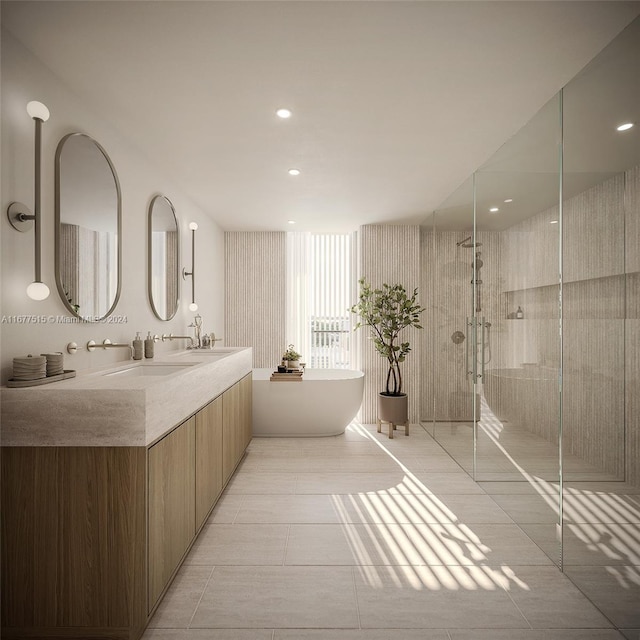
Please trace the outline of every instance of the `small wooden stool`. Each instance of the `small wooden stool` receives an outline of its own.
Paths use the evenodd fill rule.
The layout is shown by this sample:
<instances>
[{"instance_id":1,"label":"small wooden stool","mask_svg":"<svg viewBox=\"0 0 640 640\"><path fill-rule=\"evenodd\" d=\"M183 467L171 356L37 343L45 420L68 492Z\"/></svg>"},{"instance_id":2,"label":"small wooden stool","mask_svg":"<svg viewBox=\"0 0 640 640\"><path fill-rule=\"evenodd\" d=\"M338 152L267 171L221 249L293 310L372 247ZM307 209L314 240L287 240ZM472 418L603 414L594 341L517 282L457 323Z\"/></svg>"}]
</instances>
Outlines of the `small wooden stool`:
<instances>
[{"instance_id":1,"label":"small wooden stool","mask_svg":"<svg viewBox=\"0 0 640 640\"><path fill-rule=\"evenodd\" d=\"M396 429L397 425L393 423L381 420L382 419L377 419L377 430L380 434L382 427L383 422L389 424L389 429L388 433L389 433L388 437L393 440L393 431ZM404 423L405 431L405 435L409 437L409 421Z\"/></svg>"}]
</instances>

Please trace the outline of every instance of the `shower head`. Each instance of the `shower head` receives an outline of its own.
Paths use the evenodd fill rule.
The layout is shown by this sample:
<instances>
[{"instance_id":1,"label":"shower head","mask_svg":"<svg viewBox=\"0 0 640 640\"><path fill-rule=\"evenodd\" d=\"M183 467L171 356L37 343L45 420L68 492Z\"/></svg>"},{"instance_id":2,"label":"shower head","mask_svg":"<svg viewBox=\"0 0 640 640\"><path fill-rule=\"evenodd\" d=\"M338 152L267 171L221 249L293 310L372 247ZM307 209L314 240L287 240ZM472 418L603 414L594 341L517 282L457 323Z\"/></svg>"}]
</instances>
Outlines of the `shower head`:
<instances>
[{"instance_id":1,"label":"shower head","mask_svg":"<svg viewBox=\"0 0 640 640\"><path fill-rule=\"evenodd\" d=\"M482 246L482 242L475 242L477 243L469 242L472 240L472 236L470 236L457 243L458 248L459 247L470 248L474 248Z\"/></svg>"}]
</instances>

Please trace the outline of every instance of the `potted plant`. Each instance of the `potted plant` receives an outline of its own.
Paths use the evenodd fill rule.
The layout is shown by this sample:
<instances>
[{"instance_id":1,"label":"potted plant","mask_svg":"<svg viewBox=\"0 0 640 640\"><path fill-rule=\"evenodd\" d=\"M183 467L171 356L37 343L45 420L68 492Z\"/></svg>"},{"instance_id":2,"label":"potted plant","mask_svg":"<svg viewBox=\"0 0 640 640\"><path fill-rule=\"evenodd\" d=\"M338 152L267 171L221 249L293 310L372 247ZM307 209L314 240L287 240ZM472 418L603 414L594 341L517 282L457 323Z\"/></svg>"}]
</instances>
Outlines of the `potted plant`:
<instances>
[{"instance_id":1,"label":"potted plant","mask_svg":"<svg viewBox=\"0 0 640 640\"><path fill-rule=\"evenodd\" d=\"M423 328L420 324L420 315L425 309L416 302L419 290L415 289L410 297L402 284L389 285L385 283L381 288L372 288L363 277L359 282L360 287L358 303L351 307L351 312L357 315L359 319L353 330L366 326L370 327L372 340L377 351L388 363L385 390L378 393L378 431L382 420L390 423L389 434L391 438L394 425L404 424L408 435L408 397L402 390L403 382L400 364L405 361L407 354L411 351L409 342L401 342L399 333L407 327Z\"/></svg>"},{"instance_id":2,"label":"potted plant","mask_svg":"<svg viewBox=\"0 0 640 640\"><path fill-rule=\"evenodd\" d=\"M287 349L282 356L282 361L286 362L286 366L289 368L295 369L299 368L301 355L295 351L293 344L289 344Z\"/></svg>"}]
</instances>

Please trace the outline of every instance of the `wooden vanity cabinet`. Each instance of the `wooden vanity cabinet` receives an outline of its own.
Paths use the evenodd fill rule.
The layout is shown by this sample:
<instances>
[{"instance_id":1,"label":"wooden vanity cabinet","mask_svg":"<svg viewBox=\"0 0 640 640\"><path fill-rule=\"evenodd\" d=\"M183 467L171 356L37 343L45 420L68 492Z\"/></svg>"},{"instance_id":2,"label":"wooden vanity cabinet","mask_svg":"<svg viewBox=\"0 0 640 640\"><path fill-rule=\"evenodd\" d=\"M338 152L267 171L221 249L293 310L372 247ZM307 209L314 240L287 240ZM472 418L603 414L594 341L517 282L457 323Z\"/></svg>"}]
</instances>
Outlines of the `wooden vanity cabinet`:
<instances>
[{"instance_id":1,"label":"wooden vanity cabinet","mask_svg":"<svg viewBox=\"0 0 640 640\"><path fill-rule=\"evenodd\" d=\"M28 638L138 640L223 489L241 459L251 438L251 373L149 447L131 446L109 447L69 447L39 446L2 448L1 485L2 638L9 640Z\"/></svg>"}]
</instances>

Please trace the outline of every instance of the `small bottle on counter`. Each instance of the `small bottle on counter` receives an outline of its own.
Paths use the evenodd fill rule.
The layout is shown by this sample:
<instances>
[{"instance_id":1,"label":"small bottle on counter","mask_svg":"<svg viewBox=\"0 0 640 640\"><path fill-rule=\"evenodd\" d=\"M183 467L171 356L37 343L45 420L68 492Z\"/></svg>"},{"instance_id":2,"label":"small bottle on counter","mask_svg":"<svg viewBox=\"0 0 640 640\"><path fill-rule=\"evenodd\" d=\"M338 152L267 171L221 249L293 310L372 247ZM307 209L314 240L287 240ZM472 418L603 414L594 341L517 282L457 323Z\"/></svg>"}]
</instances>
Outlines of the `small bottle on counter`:
<instances>
[{"instance_id":1,"label":"small bottle on counter","mask_svg":"<svg viewBox=\"0 0 640 640\"><path fill-rule=\"evenodd\" d=\"M516 312L516 319L522 319L524 318L524 314L523 310L521 306L519 306Z\"/></svg>"},{"instance_id":2,"label":"small bottle on counter","mask_svg":"<svg viewBox=\"0 0 640 640\"><path fill-rule=\"evenodd\" d=\"M154 358L154 350L155 344L153 338L149 330L147 337L144 342L144 352L145 358L150 359Z\"/></svg>"},{"instance_id":3,"label":"small bottle on counter","mask_svg":"<svg viewBox=\"0 0 640 640\"><path fill-rule=\"evenodd\" d=\"M143 342L140 336L140 332L137 332L134 340L133 341L133 360L141 360L143 357Z\"/></svg>"}]
</instances>

